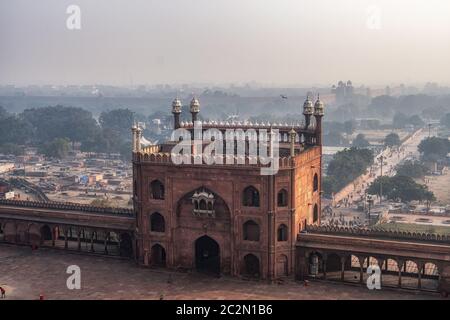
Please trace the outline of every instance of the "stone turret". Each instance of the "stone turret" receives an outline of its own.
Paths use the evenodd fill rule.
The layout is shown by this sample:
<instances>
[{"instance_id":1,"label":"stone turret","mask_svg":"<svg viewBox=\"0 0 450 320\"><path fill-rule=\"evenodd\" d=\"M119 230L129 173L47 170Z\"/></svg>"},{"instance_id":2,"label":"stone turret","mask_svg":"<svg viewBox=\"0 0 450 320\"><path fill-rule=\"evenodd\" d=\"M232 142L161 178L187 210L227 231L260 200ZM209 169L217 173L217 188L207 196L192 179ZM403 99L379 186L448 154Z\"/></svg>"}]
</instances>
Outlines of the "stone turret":
<instances>
[{"instance_id":1,"label":"stone turret","mask_svg":"<svg viewBox=\"0 0 450 320\"><path fill-rule=\"evenodd\" d=\"M136 152L136 143L137 127L135 123L134 123L131 128L132 134L132 151L133 153Z\"/></svg>"},{"instance_id":2,"label":"stone turret","mask_svg":"<svg viewBox=\"0 0 450 320\"><path fill-rule=\"evenodd\" d=\"M195 123L193 122L197 121L197 116L200 110L200 105L199 100L195 97L194 96L190 103L190 110L192 117L192 122Z\"/></svg>"},{"instance_id":3,"label":"stone turret","mask_svg":"<svg viewBox=\"0 0 450 320\"><path fill-rule=\"evenodd\" d=\"M142 150L141 146L142 130L138 125L136 129L136 152L141 152Z\"/></svg>"},{"instance_id":4,"label":"stone turret","mask_svg":"<svg viewBox=\"0 0 450 320\"><path fill-rule=\"evenodd\" d=\"M318 97L314 105L314 116L316 120L316 140L318 145L322 145L322 118L324 115L324 105L322 101L320 99L319 94Z\"/></svg>"},{"instance_id":5,"label":"stone turret","mask_svg":"<svg viewBox=\"0 0 450 320\"><path fill-rule=\"evenodd\" d=\"M308 95L303 105L303 114L305 117L305 129L307 129L309 127L311 119L311 117L313 114L313 104L311 100L310 101L309 97Z\"/></svg>"},{"instance_id":6,"label":"stone turret","mask_svg":"<svg viewBox=\"0 0 450 320\"><path fill-rule=\"evenodd\" d=\"M172 113L174 116L174 128L175 130L179 128L180 128L180 117L182 106L182 105L181 101L177 98L172 102Z\"/></svg>"}]
</instances>

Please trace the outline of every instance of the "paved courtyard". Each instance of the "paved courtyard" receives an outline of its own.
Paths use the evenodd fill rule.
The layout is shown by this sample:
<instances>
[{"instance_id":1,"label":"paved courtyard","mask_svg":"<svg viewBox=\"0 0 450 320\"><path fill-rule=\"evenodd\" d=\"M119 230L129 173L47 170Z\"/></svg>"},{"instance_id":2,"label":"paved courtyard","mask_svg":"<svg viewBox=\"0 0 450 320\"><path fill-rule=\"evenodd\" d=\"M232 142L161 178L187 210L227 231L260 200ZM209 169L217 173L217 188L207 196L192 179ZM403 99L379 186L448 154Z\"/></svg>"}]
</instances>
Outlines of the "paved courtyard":
<instances>
[{"instance_id":1,"label":"paved courtyard","mask_svg":"<svg viewBox=\"0 0 450 320\"><path fill-rule=\"evenodd\" d=\"M402 292L389 290L373 291L361 287L329 283L311 282L306 286L289 279L282 284L270 284L263 282L239 280L229 277L215 278L194 273L182 273L138 267L131 261L105 257L81 255L48 249L42 249L32 252L30 248L12 246L0 244L0 285L7 290L7 299L37 299L41 293L45 299L161 299L225 299L287 299L291 300L312 299L441 299L437 295ZM65 282L69 276L66 271L69 265L78 265L81 269L81 290L68 290Z\"/></svg>"}]
</instances>

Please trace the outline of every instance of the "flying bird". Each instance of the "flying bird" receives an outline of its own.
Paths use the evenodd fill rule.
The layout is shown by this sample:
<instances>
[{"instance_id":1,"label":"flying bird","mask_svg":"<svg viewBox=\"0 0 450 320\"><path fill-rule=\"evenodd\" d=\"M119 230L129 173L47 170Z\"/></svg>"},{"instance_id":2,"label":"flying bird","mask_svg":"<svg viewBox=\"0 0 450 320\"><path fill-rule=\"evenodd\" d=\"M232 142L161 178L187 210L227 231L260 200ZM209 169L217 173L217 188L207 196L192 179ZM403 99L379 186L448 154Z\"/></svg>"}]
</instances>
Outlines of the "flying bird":
<instances>
[{"instance_id":1,"label":"flying bird","mask_svg":"<svg viewBox=\"0 0 450 320\"><path fill-rule=\"evenodd\" d=\"M280 97L283 99L287 99L289 98L285 95L281 94Z\"/></svg>"}]
</instances>

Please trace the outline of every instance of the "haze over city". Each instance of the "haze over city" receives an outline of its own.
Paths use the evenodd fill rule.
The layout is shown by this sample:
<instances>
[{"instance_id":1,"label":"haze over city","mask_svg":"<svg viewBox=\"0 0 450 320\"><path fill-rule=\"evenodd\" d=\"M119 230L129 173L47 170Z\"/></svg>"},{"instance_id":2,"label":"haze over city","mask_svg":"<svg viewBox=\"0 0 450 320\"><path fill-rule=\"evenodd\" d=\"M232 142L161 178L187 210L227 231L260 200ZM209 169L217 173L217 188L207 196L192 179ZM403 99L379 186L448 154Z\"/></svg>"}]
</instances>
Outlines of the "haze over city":
<instances>
[{"instance_id":1,"label":"haze over city","mask_svg":"<svg viewBox=\"0 0 450 320\"><path fill-rule=\"evenodd\" d=\"M434 81L444 85L449 85L450 55L450 2L443 0L422 1L401 0L391 1L343 0L338 2L330 0L306 1L287 0L275 1L245 0L189 1L180 0L128 1L114 0L80 1L54 1L0 0L0 84L26 85L31 84L110 84L115 85L176 83L244 83L254 81L269 85L328 85L342 78L369 85L384 85L396 83L416 84ZM77 4L81 10L81 30L70 30L66 28L67 6Z\"/></svg>"},{"instance_id":2,"label":"haze over city","mask_svg":"<svg viewBox=\"0 0 450 320\"><path fill-rule=\"evenodd\" d=\"M0 300L157 300L150 308L166 315L231 318L241 315L280 317L281 311L304 315L304 311L336 313L334 308L313 308L297 300L449 300L450 289L450 0L0 0ZM415 307L397 308L403 318ZM169 305L159 300L178 300ZM130 317L130 308L120 309ZM108 306L100 310L115 312Z\"/></svg>"}]
</instances>

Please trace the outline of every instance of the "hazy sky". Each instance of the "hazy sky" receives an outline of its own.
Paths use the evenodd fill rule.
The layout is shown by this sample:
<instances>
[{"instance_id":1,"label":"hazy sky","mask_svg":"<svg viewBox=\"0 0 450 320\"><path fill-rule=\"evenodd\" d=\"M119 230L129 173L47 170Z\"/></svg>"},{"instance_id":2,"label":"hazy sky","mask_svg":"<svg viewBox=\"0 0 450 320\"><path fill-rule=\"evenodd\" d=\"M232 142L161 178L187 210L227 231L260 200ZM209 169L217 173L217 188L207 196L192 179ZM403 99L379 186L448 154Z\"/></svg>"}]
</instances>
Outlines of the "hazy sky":
<instances>
[{"instance_id":1,"label":"hazy sky","mask_svg":"<svg viewBox=\"0 0 450 320\"><path fill-rule=\"evenodd\" d=\"M0 84L112 84L117 85L169 83L239 83L251 81L268 84L289 85L329 84L349 79L358 84L422 83L428 80L450 85L450 0L444 0L220 0L0 0ZM76 3L81 9L81 30L70 30L66 27L67 7Z\"/></svg>"}]
</instances>

